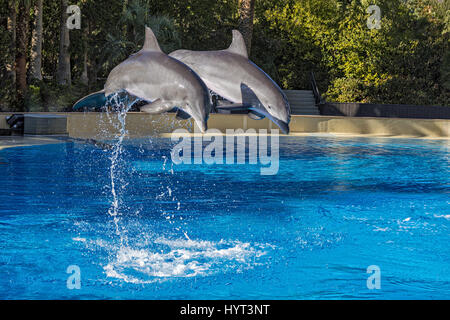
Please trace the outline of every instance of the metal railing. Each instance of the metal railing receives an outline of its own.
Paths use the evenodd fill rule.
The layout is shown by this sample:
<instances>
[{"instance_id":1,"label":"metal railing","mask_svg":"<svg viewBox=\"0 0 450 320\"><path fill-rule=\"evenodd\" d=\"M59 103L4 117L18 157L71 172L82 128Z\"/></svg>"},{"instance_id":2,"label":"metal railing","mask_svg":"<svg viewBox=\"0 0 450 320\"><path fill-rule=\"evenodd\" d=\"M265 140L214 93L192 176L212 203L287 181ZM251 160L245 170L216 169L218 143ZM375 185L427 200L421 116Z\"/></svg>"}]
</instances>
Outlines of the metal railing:
<instances>
[{"instance_id":1,"label":"metal railing","mask_svg":"<svg viewBox=\"0 0 450 320\"><path fill-rule=\"evenodd\" d=\"M315 99L316 105L324 104L325 102L325 101L320 94L315 77L315 75L313 71L311 71L310 76L312 89Z\"/></svg>"}]
</instances>

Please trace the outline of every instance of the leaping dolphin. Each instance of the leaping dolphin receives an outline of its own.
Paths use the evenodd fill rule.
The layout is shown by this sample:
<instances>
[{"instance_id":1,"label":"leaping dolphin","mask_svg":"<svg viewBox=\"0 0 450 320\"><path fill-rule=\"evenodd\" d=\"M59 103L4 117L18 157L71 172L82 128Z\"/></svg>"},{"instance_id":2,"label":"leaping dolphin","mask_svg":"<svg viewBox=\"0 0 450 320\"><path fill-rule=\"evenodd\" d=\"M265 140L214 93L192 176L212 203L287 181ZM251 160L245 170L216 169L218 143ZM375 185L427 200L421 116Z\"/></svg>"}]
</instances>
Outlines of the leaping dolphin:
<instances>
[{"instance_id":1,"label":"leaping dolphin","mask_svg":"<svg viewBox=\"0 0 450 320\"><path fill-rule=\"evenodd\" d=\"M87 96L76 103L73 108L93 107L104 106L108 98L114 94L125 91L127 94L147 102L140 110L147 113L158 114L177 108L178 112L177 116L186 119L192 117L202 132L207 131L207 122L211 106L211 100L208 88L195 72L183 63L163 53L154 34L150 28L146 27L145 43L142 49L114 68L109 75L103 90Z\"/></svg>"},{"instance_id":2,"label":"leaping dolphin","mask_svg":"<svg viewBox=\"0 0 450 320\"><path fill-rule=\"evenodd\" d=\"M238 105L232 105L227 107L223 106L218 108L239 109L246 109L250 110L249 116L255 119L267 117L280 127L283 132L289 134L290 110L290 105L285 95L278 85L261 69L248 59L247 51L243 37L239 31L233 29L233 38L231 46L227 49L218 51L201 51L179 50L173 52L168 55L179 60L187 65L195 71L205 83L209 89L226 99Z\"/></svg>"}]
</instances>

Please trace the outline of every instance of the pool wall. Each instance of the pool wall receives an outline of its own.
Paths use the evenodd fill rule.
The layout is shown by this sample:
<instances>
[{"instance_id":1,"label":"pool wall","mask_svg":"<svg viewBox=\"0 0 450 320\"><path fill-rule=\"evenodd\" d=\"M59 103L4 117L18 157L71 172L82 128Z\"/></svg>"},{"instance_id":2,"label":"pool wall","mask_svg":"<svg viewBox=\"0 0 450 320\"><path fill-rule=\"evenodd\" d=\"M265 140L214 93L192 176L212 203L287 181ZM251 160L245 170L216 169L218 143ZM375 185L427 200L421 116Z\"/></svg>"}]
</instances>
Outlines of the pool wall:
<instances>
[{"instance_id":1,"label":"pool wall","mask_svg":"<svg viewBox=\"0 0 450 320\"><path fill-rule=\"evenodd\" d=\"M301 116L293 115L290 126L292 135L313 134L371 135L376 136L389 136L435 138L450 138L450 120L438 119L375 118L369 117L312 116ZM103 113L52 113L53 114L67 116L67 129L68 135L74 138L85 138L102 139L114 137L119 131L120 126L117 116ZM140 137L152 135L167 135L179 128L183 128L194 133L194 121L186 120L177 120L174 114L153 115L141 113L127 113L126 128L130 137ZM226 129L276 129L275 125L267 119L259 120L253 120L244 115L211 114L208 124L209 128L218 129L224 133ZM0 129L8 129L5 117L13 113L0 113ZM50 113L32 113L34 114L49 115Z\"/></svg>"},{"instance_id":2,"label":"pool wall","mask_svg":"<svg viewBox=\"0 0 450 320\"><path fill-rule=\"evenodd\" d=\"M390 104L357 103L338 103L328 102L319 106L320 111L320 115L331 116L369 117L405 118L414 119L450 119L450 106L430 106L412 105Z\"/></svg>"}]
</instances>

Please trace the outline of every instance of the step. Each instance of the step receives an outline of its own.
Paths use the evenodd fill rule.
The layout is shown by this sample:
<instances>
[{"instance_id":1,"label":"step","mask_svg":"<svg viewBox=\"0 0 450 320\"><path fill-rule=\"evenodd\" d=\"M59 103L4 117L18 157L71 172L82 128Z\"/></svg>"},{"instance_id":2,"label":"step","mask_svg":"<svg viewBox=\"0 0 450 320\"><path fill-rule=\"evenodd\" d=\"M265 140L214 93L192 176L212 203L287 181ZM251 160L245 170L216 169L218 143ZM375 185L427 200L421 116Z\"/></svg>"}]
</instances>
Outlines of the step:
<instances>
[{"instance_id":1,"label":"step","mask_svg":"<svg viewBox=\"0 0 450 320\"><path fill-rule=\"evenodd\" d=\"M312 101L310 102L315 102L315 99L312 97L307 97L303 98L288 98L288 101L293 102L307 102Z\"/></svg>"},{"instance_id":2,"label":"step","mask_svg":"<svg viewBox=\"0 0 450 320\"><path fill-rule=\"evenodd\" d=\"M319 109L315 106L305 106L303 107L295 106L290 108L292 109L290 110L317 110Z\"/></svg>"},{"instance_id":3,"label":"step","mask_svg":"<svg viewBox=\"0 0 450 320\"><path fill-rule=\"evenodd\" d=\"M287 91L286 93L286 91L284 92L287 97L298 96L308 96L313 95L315 94L311 91Z\"/></svg>"},{"instance_id":4,"label":"step","mask_svg":"<svg viewBox=\"0 0 450 320\"><path fill-rule=\"evenodd\" d=\"M312 94L312 96L307 95L309 96L303 95L305 96L300 96L300 95L298 96L287 96L288 101L289 100L304 99L310 99L315 100L315 98Z\"/></svg>"},{"instance_id":5,"label":"step","mask_svg":"<svg viewBox=\"0 0 450 320\"><path fill-rule=\"evenodd\" d=\"M317 112L318 114L319 110L313 109L295 109L290 111L292 112L291 113L295 114L296 113L311 112L315 113Z\"/></svg>"},{"instance_id":6,"label":"step","mask_svg":"<svg viewBox=\"0 0 450 320\"><path fill-rule=\"evenodd\" d=\"M290 100L315 100L315 97L313 96L287 96L287 99Z\"/></svg>"},{"instance_id":7,"label":"step","mask_svg":"<svg viewBox=\"0 0 450 320\"><path fill-rule=\"evenodd\" d=\"M285 91L286 96L301 95L312 95L314 94L313 91L293 91L287 92Z\"/></svg>"},{"instance_id":8,"label":"step","mask_svg":"<svg viewBox=\"0 0 450 320\"><path fill-rule=\"evenodd\" d=\"M291 106L291 110L315 110L318 108L315 106Z\"/></svg>"},{"instance_id":9,"label":"step","mask_svg":"<svg viewBox=\"0 0 450 320\"><path fill-rule=\"evenodd\" d=\"M285 93L287 96L298 95L309 95L314 94L313 91L285 91Z\"/></svg>"},{"instance_id":10,"label":"step","mask_svg":"<svg viewBox=\"0 0 450 320\"><path fill-rule=\"evenodd\" d=\"M288 100L290 104L295 105L293 104L315 105L315 100Z\"/></svg>"},{"instance_id":11,"label":"step","mask_svg":"<svg viewBox=\"0 0 450 320\"><path fill-rule=\"evenodd\" d=\"M291 102L298 101L313 101L314 103L315 99L314 97L287 97L288 101L293 101Z\"/></svg>"},{"instance_id":12,"label":"step","mask_svg":"<svg viewBox=\"0 0 450 320\"><path fill-rule=\"evenodd\" d=\"M314 107L317 105L313 102L307 102L309 103L304 102L306 103L290 103L291 108L298 106L299 107Z\"/></svg>"},{"instance_id":13,"label":"step","mask_svg":"<svg viewBox=\"0 0 450 320\"><path fill-rule=\"evenodd\" d=\"M290 94L301 93L311 93L314 91L310 90L283 90L286 95Z\"/></svg>"},{"instance_id":14,"label":"step","mask_svg":"<svg viewBox=\"0 0 450 320\"><path fill-rule=\"evenodd\" d=\"M304 95L314 95L312 91L307 91L309 92L289 92L285 93L287 97L288 96Z\"/></svg>"},{"instance_id":15,"label":"step","mask_svg":"<svg viewBox=\"0 0 450 320\"><path fill-rule=\"evenodd\" d=\"M314 110L319 109L315 106L291 106L291 111L294 110Z\"/></svg>"},{"instance_id":16,"label":"step","mask_svg":"<svg viewBox=\"0 0 450 320\"><path fill-rule=\"evenodd\" d=\"M320 115L320 111L319 110L315 104L303 105L299 105L291 104L291 114L298 115Z\"/></svg>"}]
</instances>

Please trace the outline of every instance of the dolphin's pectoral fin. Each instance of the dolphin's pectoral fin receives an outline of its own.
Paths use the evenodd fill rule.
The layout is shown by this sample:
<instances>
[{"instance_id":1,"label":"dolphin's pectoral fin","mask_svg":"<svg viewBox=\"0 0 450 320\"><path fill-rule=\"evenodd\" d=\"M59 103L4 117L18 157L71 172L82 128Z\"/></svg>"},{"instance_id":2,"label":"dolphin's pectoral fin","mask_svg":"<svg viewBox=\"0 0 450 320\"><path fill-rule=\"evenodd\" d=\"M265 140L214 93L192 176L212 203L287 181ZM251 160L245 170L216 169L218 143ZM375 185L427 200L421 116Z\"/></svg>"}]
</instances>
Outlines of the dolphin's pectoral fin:
<instances>
[{"instance_id":1,"label":"dolphin's pectoral fin","mask_svg":"<svg viewBox=\"0 0 450 320\"><path fill-rule=\"evenodd\" d=\"M265 118L265 116L253 111L249 111L248 116L250 118L254 120L261 120Z\"/></svg>"},{"instance_id":2,"label":"dolphin's pectoral fin","mask_svg":"<svg viewBox=\"0 0 450 320\"><path fill-rule=\"evenodd\" d=\"M242 82L241 87L242 98L243 102L251 105L250 110L253 115L251 116L249 112L249 117L251 117L254 115L266 117L269 119L279 127L284 134L289 134L289 125L285 122L278 119L272 116L265 107L260 101L257 97L253 90Z\"/></svg>"},{"instance_id":3,"label":"dolphin's pectoral fin","mask_svg":"<svg viewBox=\"0 0 450 320\"><path fill-rule=\"evenodd\" d=\"M241 94L243 103L249 105L253 106L254 108L260 106L262 106L262 104L252 89L245 84L243 83L241 83Z\"/></svg>"},{"instance_id":4,"label":"dolphin's pectoral fin","mask_svg":"<svg viewBox=\"0 0 450 320\"><path fill-rule=\"evenodd\" d=\"M252 89L245 84L241 82L241 92L242 100L244 104L249 106L249 117L256 120L260 120L267 116L269 116L269 114Z\"/></svg>"},{"instance_id":5,"label":"dolphin's pectoral fin","mask_svg":"<svg viewBox=\"0 0 450 320\"><path fill-rule=\"evenodd\" d=\"M173 109L173 105L163 101L160 99L158 99L153 102L149 104L145 105L140 108L140 111L143 112L153 114L160 114L166 112L167 112Z\"/></svg>"},{"instance_id":6,"label":"dolphin's pectoral fin","mask_svg":"<svg viewBox=\"0 0 450 320\"><path fill-rule=\"evenodd\" d=\"M73 107L73 110L77 110L83 108L98 108L103 107L106 105L107 101L104 90L90 94L76 102Z\"/></svg>"},{"instance_id":7,"label":"dolphin's pectoral fin","mask_svg":"<svg viewBox=\"0 0 450 320\"><path fill-rule=\"evenodd\" d=\"M186 120L191 118L191 116L186 112L180 109L178 109L176 114L176 118L179 120Z\"/></svg>"}]
</instances>

